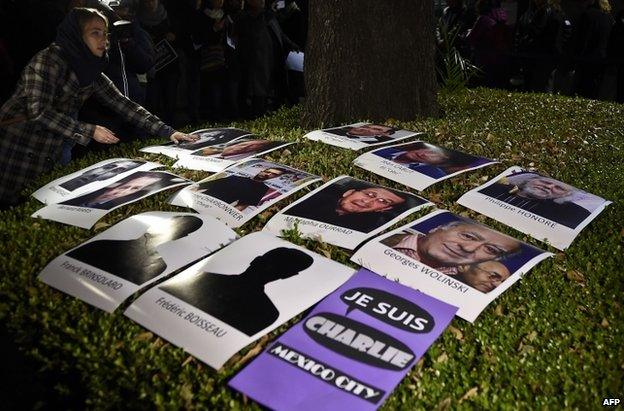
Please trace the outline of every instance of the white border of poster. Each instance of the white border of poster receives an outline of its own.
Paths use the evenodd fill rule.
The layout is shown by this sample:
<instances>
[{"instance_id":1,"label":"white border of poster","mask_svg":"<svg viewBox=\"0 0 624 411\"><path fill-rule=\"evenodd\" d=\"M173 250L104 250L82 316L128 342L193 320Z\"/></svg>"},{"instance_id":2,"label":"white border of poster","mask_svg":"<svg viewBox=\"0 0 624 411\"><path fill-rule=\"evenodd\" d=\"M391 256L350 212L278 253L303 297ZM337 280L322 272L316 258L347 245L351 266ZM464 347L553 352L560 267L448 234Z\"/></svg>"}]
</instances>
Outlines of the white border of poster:
<instances>
[{"instance_id":1,"label":"white border of poster","mask_svg":"<svg viewBox=\"0 0 624 411\"><path fill-rule=\"evenodd\" d=\"M539 240L547 242L557 249L562 250L568 248L581 231L607 207L611 202L572 186L549 177L514 166L509 168L490 181L466 193L458 199L457 203L490 217ZM560 183L571 190L570 194L565 197L553 200L532 200L515 194L521 189L518 185L527 184L521 179L528 174L536 175L548 181ZM570 221L565 223L562 218L575 219L574 223ZM576 224L573 228L568 225ZM486 190L487 194L480 192ZM521 181L516 184L515 180Z\"/></svg>"},{"instance_id":2,"label":"white border of poster","mask_svg":"<svg viewBox=\"0 0 624 411\"><path fill-rule=\"evenodd\" d=\"M179 191L170 201L171 205L190 207L203 214L208 214L220 219L230 227L238 227L244 224L272 205L288 196L313 183L322 180L318 176L277 163L259 159L250 159L194 184ZM241 210L231 202L226 202L224 198L214 197L201 192L202 183L233 177L239 180L243 178L250 180L256 175L258 170L276 168L289 171L287 173L259 182L266 186L266 192L258 204L248 206ZM231 190L233 195L238 192L244 192L249 190L241 190L237 183L232 183Z\"/></svg>"},{"instance_id":3,"label":"white border of poster","mask_svg":"<svg viewBox=\"0 0 624 411\"><path fill-rule=\"evenodd\" d=\"M320 141L327 144L356 151L364 148L384 145L403 140L408 138L425 135L423 133L400 129L380 124L361 122L357 123L326 129L312 131L303 136L313 141ZM356 128L364 126L375 126L388 128L394 131L391 136L386 136L381 141L379 136L363 136L350 138L345 135L335 133L338 131L342 131L348 128ZM355 138L359 139L360 141L355 140Z\"/></svg>"},{"instance_id":4,"label":"white border of poster","mask_svg":"<svg viewBox=\"0 0 624 411\"><path fill-rule=\"evenodd\" d=\"M271 232L277 235L281 235L282 231L293 229L296 225L298 230L307 237L352 250L364 241L389 227L411 214L425 207L434 206L431 202L417 195L364 181L343 175L335 178L286 207L268 221L263 230ZM395 194L399 193L412 198L413 203L417 201L422 203L408 208L367 232L359 231L352 227L341 226L325 221L289 214L289 210L305 202L309 204L308 200L313 197L312 202L318 202L324 194L321 192L329 193L336 188L345 184L350 185L361 186L360 190L367 188L380 188L390 191ZM341 197L336 197L330 193L331 200L340 201ZM365 220L367 216L362 215L361 219ZM319 206L313 208L320 210Z\"/></svg>"},{"instance_id":5,"label":"white border of poster","mask_svg":"<svg viewBox=\"0 0 624 411\"><path fill-rule=\"evenodd\" d=\"M154 69L157 72L161 70L176 60L178 56L173 46L167 40L167 39L163 39L157 43L153 46L155 57Z\"/></svg>"},{"instance_id":6,"label":"white border of poster","mask_svg":"<svg viewBox=\"0 0 624 411\"><path fill-rule=\"evenodd\" d=\"M178 144L171 142L166 143L162 145L148 146L138 150L146 153L161 154L176 159L183 155L189 154L201 148L216 144L232 141L241 137L253 134L248 131L236 128L211 128L198 130L188 133L199 137L198 141L188 142L182 142Z\"/></svg>"},{"instance_id":7,"label":"white border of poster","mask_svg":"<svg viewBox=\"0 0 624 411\"><path fill-rule=\"evenodd\" d=\"M236 233L214 218L193 213L148 212L129 217L89 240L70 250L51 261L41 272L37 278L43 282L59 290L107 312L112 312L124 301L133 294L186 265L219 249L233 241L238 237ZM101 246L105 253L117 247L123 247L127 243L143 239L149 231L163 231L163 225L173 218L191 218L201 221L201 225L181 237L162 242L156 246L148 259L151 266L164 263L163 272L140 284L129 280L126 276L116 275L104 269L96 262L102 255L92 255L96 246ZM77 253L84 254L90 258L89 262L82 261L87 257L73 258ZM111 259L126 257L123 253L104 257ZM138 274L138 266L133 273Z\"/></svg>"},{"instance_id":8,"label":"white border of poster","mask_svg":"<svg viewBox=\"0 0 624 411\"><path fill-rule=\"evenodd\" d=\"M159 285L150 289L129 306L125 313L129 318L193 355L217 370L235 353L255 340L273 330L311 306L333 291L350 278L355 270L288 242L277 238L268 233L255 232L238 240ZM312 265L290 277L266 283L263 293L277 312L276 320L253 334L248 334L163 290L162 287L183 287L190 282L189 293L201 288L201 283L209 275L229 273L218 277L226 277L237 277L248 270L253 261L278 248L294 249L312 260ZM245 306L240 312L254 313L254 307ZM201 293L203 301L207 302L211 295ZM235 295L235 299L242 298Z\"/></svg>"},{"instance_id":9,"label":"white border of poster","mask_svg":"<svg viewBox=\"0 0 624 411\"><path fill-rule=\"evenodd\" d=\"M417 220L367 242L352 256L351 261L379 274L425 293L440 300L458 307L457 315L470 322L474 322L480 313L494 300L537 264L553 254L522 242L474 221L456 215L445 210L437 210ZM506 267L509 276L497 286L488 292L480 291L462 280L454 278L459 274L450 272L453 267L434 269L401 251L380 242L389 238L408 235L419 238L427 233L418 229L430 225L428 233L445 228L439 228L456 221L465 221L478 225L510 240L519 243L520 251L509 256L471 264L479 270L482 263L489 262ZM460 246L454 245L446 254L461 252L453 249ZM492 268L487 267L487 271L491 270L496 273Z\"/></svg>"},{"instance_id":10,"label":"white border of poster","mask_svg":"<svg viewBox=\"0 0 624 411\"><path fill-rule=\"evenodd\" d=\"M255 135L248 135L236 139L223 144L214 145L218 149L213 154L207 155L199 155L193 154L198 151L205 150L214 146L209 146L191 153L180 156L177 162L173 164L173 168L184 168L193 170L213 172L219 172L234 164L241 162L242 160L263 155L273 151L282 149L290 145L294 144L294 142L280 141L255 138ZM268 148L263 149L259 151L253 151L230 156L227 158L221 157L221 152L232 146L252 141L265 142L270 143Z\"/></svg>"},{"instance_id":11,"label":"white border of poster","mask_svg":"<svg viewBox=\"0 0 624 411\"><path fill-rule=\"evenodd\" d=\"M497 161L481 157L435 145L421 140L389 146L367 152L356 158L353 163L357 166L376 174L415 189L421 191L436 183L469 171L475 170L489 165L497 163ZM465 156L466 161L472 161L464 167L453 167L459 170L446 173L448 172L444 167L433 164L427 164L424 159L421 162L403 163L387 158L385 153L390 154L395 151L394 156L403 151L399 148L412 146L417 144L421 144L432 147L426 147L441 152L458 153L457 156Z\"/></svg>"},{"instance_id":12,"label":"white border of poster","mask_svg":"<svg viewBox=\"0 0 624 411\"><path fill-rule=\"evenodd\" d=\"M113 210L122 206L135 202L152 195L165 190L183 185L189 185L191 181L171 173L160 171L143 171L130 174L124 178L97 190L89 192L79 196L74 197L57 204L50 204L35 212L31 217L38 218L42 218L58 222L83 228L90 228L101 218ZM74 202L91 197L90 201L96 199L97 195L102 194L107 191L112 192L117 188L129 182L136 174L140 174L139 178L142 177L156 177L161 179L147 185L143 189L138 191L139 195L136 197L136 192L130 195L119 196L110 200L110 204L103 208L92 206L65 204ZM150 186L154 186L153 188L149 189ZM165 181L165 185L161 184Z\"/></svg>"},{"instance_id":13,"label":"white border of poster","mask_svg":"<svg viewBox=\"0 0 624 411\"><path fill-rule=\"evenodd\" d=\"M68 175L59 178L45 185L32 193L32 196L41 202L49 204L53 203L57 203L69 198L75 197L84 193L92 191L105 186L126 176L136 171L147 171L163 166L160 164L139 159L119 158L115 158L102 161ZM110 172L113 164L120 162L127 162L142 163L135 167L129 168L106 179L98 180L95 173L102 171ZM87 181L72 190L67 189L61 186L86 174L88 175L87 179L91 179L92 181Z\"/></svg>"}]
</instances>

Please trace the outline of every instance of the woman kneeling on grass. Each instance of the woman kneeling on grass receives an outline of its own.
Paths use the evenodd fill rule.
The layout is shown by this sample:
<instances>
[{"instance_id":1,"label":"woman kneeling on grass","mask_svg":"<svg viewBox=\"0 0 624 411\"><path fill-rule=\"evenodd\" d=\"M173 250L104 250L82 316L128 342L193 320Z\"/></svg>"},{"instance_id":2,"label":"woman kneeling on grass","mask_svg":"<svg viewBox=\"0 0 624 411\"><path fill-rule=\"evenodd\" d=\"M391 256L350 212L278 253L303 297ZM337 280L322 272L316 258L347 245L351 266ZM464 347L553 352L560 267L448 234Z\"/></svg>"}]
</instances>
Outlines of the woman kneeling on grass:
<instances>
[{"instance_id":1,"label":"woman kneeling on grass","mask_svg":"<svg viewBox=\"0 0 624 411\"><path fill-rule=\"evenodd\" d=\"M153 135L170 138L174 142L195 140L195 137L174 130L142 107L123 96L108 78L101 73L107 64L108 30L107 18L95 9L74 8L59 26L56 41L34 56L23 72L14 95L0 108L0 204L3 208L19 203L19 193L25 185L41 174L49 171L57 164L67 164L71 158L71 149L75 143L85 145L92 139L100 143L113 144L120 141L111 131L104 127L77 121L78 113L85 100L92 95L127 121Z\"/></svg>"}]
</instances>

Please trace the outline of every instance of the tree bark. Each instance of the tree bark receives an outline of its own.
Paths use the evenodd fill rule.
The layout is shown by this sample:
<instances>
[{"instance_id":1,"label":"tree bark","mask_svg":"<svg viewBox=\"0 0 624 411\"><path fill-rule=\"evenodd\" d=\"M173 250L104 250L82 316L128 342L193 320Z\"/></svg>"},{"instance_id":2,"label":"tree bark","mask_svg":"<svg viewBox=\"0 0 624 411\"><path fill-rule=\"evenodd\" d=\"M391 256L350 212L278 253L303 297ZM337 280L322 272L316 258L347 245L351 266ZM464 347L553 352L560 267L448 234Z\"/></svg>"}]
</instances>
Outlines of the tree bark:
<instances>
[{"instance_id":1,"label":"tree bark","mask_svg":"<svg viewBox=\"0 0 624 411\"><path fill-rule=\"evenodd\" d=\"M434 10L432 0L319 0L310 5L308 42L306 50L304 74L306 89L306 100L303 121L304 126L313 128L360 120L384 121L390 118L401 120L413 120L419 117L434 116L438 113L435 65Z\"/></svg>"}]
</instances>

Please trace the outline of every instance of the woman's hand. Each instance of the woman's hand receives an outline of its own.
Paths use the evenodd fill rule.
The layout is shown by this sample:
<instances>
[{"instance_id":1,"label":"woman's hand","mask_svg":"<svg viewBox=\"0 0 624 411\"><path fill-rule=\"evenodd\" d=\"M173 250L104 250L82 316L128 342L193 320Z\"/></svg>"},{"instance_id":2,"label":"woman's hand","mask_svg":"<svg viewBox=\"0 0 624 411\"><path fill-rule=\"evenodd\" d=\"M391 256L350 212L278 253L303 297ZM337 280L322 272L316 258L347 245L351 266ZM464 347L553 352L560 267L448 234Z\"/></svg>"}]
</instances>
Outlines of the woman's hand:
<instances>
[{"instance_id":1,"label":"woman's hand","mask_svg":"<svg viewBox=\"0 0 624 411\"><path fill-rule=\"evenodd\" d=\"M177 144L182 141L186 141L191 142L196 141L200 138L197 136L188 134L176 131L170 136L170 140Z\"/></svg>"},{"instance_id":2,"label":"woman's hand","mask_svg":"<svg viewBox=\"0 0 624 411\"><path fill-rule=\"evenodd\" d=\"M96 125L95 130L93 137L94 140L100 143L107 144L114 144L119 142L119 139L115 136L113 132L105 127Z\"/></svg>"}]
</instances>

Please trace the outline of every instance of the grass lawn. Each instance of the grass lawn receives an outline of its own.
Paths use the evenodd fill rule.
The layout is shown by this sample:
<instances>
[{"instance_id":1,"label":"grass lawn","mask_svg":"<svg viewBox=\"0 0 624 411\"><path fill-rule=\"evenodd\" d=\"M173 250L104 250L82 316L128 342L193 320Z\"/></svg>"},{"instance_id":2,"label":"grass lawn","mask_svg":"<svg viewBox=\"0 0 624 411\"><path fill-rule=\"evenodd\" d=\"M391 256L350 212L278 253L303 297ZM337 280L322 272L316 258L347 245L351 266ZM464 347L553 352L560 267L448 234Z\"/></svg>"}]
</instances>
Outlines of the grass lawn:
<instances>
[{"instance_id":1,"label":"grass lawn","mask_svg":"<svg viewBox=\"0 0 624 411\"><path fill-rule=\"evenodd\" d=\"M386 402L383 409L510 408L600 408L604 397L624 397L624 314L622 297L624 288L624 208L624 106L579 99L478 89L441 97L442 118L400 123L388 118L388 123L428 134L425 141L500 160L501 164L477 170L430 187L421 194L441 207L472 218L541 248L546 245L454 203L463 193L487 181L511 165L527 166L614 202L584 230L565 253L560 252L537 267L487 308L473 325L457 317ZM124 306L111 316L38 282L35 277L50 260L128 216L148 210L185 210L164 204L168 191L110 213L91 231L28 217L41 206L34 198L19 208L0 213L3 251L0 255L0 319L11 337L47 376L54 375L54 388L61 396L84 398L92 408L151 407L245 408L258 406L225 386L229 378L266 345L293 324L295 319L239 353L220 370L215 371L122 316ZM295 107L252 122L226 125L245 128L265 138L293 140L299 143L271 154L267 158L323 176L325 180L345 174L398 188L404 187L352 166L355 152L305 140L299 124L300 109ZM105 154L92 155L40 179L32 188L109 157L145 157L171 166L172 159L137 152L142 145L115 147ZM349 251L302 239L291 233L288 239L352 267ZM310 191L306 188L292 198L284 200L237 230L241 236L257 230L282 206ZM187 171L182 174L198 181L209 173ZM50 401L46 397L37 399L39 405ZM411 219L428 213L427 209Z\"/></svg>"}]
</instances>

